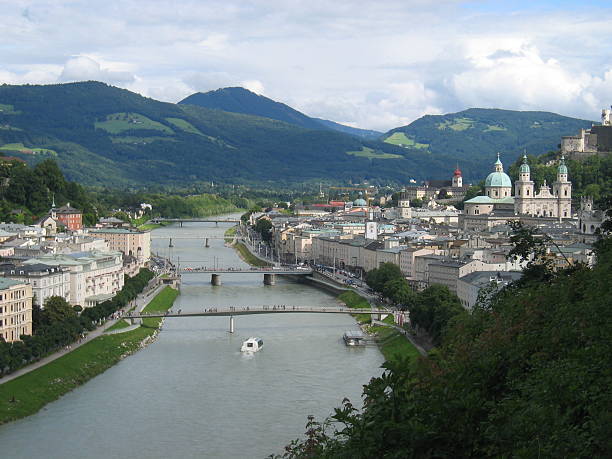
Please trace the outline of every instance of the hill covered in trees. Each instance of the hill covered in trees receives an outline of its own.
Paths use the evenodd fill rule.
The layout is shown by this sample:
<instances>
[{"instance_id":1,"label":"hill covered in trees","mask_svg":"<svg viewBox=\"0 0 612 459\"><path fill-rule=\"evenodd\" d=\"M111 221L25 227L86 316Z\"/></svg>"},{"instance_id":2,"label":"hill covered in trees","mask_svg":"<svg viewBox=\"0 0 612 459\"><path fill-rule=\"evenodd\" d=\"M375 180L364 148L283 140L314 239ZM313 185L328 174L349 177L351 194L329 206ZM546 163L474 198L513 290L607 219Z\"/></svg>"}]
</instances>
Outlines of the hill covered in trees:
<instances>
[{"instance_id":1,"label":"hill covered in trees","mask_svg":"<svg viewBox=\"0 0 612 459\"><path fill-rule=\"evenodd\" d=\"M213 109L265 117L285 122L309 129L322 130L333 130L372 140L378 138L382 133L376 131L354 128L327 120L309 117L287 105L254 93L242 87L229 87L203 93L199 92L191 95L179 102L179 104L190 104Z\"/></svg>"},{"instance_id":2,"label":"hill covered in trees","mask_svg":"<svg viewBox=\"0 0 612 459\"><path fill-rule=\"evenodd\" d=\"M470 147L471 137L464 137L474 129L436 129L440 140L416 139L420 142L432 142L425 148L419 144L408 148L398 132L392 143L360 138L330 129L312 129L269 118L206 108L194 105L164 103L98 82L84 82L52 85L0 85L0 153L21 158L32 164L53 158L69 180L100 186L165 184L182 186L187 183L210 182L253 184L277 187L291 187L298 183L311 182L358 183L367 180L375 184L406 184L410 179L447 178L457 158L461 158L461 166L468 176L481 177L483 168L488 170L493 159L479 142ZM542 124L541 128L529 127L529 132L547 130L549 143L541 142L542 153L555 147L563 134L574 133L577 127L572 123L548 129L543 121L527 120L522 125ZM504 150L491 141L485 145L493 151ZM517 143L513 151L517 156L521 151L521 143ZM455 149L455 142L465 146ZM520 118L521 112L511 112Z\"/></svg>"},{"instance_id":3,"label":"hill covered in trees","mask_svg":"<svg viewBox=\"0 0 612 459\"><path fill-rule=\"evenodd\" d=\"M496 295L480 303L473 311L454 314L443 330L441 345L425 359L414 362L398 357L384 364L385 373L364 386L364 408L360 412L346 399L325 424L309 418L306 439L289 444L282 458L372 458L494 457L609 457L612 450L612 322L612 287L609 281L612 275L612 240L604 239L597 244L597 265L592 269L580 264L554 273L542 265L532 264L521 280L503 289Z\"/></svg>"},{"instance_id":4,"label":"hill covered in trees","mask_svg":"<svg viewBox=\"0 0 612 459\"><path fill-rule=\"evenodd\" d=\"M453 157L459 164L465 177L476 179L483 177L482 169L491 170L497 152L502 153L502 161L506 164L510 164L526 152L532 155L540 155L557 149L563 135L575 135L582 128L590 128L593 122L562 116L554 113L537 111L517 111L494 109L471 108L457 113L441 115L426 115L406 126L396 128L383 135L383 140L413 152L430 152L432 156L445 155Z\"/></svg>"}]
</instances>

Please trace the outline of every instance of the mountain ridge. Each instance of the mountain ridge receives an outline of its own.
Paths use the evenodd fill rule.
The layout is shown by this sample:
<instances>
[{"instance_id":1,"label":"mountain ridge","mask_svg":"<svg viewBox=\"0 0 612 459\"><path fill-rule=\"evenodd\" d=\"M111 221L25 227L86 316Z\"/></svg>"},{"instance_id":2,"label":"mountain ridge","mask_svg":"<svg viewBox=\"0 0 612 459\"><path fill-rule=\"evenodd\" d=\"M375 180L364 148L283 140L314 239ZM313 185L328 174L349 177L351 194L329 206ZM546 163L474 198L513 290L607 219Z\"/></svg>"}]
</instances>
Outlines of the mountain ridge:
<instances>
[{"instance_id":1,"label":"mountain ridge","mask_svg":"<svg viewBox=\"0 0 612 459\"><path fill-rule=\"evenodd\" d=\"M243 87L225 87L203 93L199 92L193 94L178 102L179 105L184 104L197 105L205 108L216 109L230 112L247 114L274 119L310 129L321 130L333 130L367 139L376 139L383 133L377 131L355 128L332 121L318 118L314 118L304 114L286 104L255 93Z\"/></svg>"},{"instance_id":2,"label":"mountain ridge","mask_svg":"<svg viewBox=\"0 0 612 459\"><path fill-rule=\"evenodd\" d=\"M406 126L389 131L384 138L395 135L392 143L360 138L330 129L311 129L265 117L230 112L187 104L172 104L151 99L123 89L92 81L49 85L0 85L0 152L35 164L50 157L56 160L69 180L97 186L142 186L154 184L180 184L209 181L291 187L306 182L359 183L367 179L374 184L407 184L410 180L447 179L458 160L466 180L480 180L493 163L495 152L502 151L507 165L522 155L525 143L531 145L529 153L541 154L555 148L562 135L572 135L587 122L541 111L538 115L493 109L484 113L477 109L446 115L428 115ZM545 132L545 136L533 136L534 131Z\"/></svg>"}]
</instances>

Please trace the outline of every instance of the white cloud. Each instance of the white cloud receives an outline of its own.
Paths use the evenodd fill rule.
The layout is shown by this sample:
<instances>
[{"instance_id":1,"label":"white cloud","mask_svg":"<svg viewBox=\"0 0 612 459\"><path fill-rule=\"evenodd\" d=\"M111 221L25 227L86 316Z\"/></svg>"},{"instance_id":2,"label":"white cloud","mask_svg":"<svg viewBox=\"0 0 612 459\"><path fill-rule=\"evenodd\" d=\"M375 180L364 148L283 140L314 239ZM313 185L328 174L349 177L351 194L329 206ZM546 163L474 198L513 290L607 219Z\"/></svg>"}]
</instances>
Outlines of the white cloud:
<instances>
[{"instance_id":1,"label":"white cloud","mask_svg":"<svg viewBox=\"0 0 612 459\"><path fill-rule=\"evenodd\" d=\"M107 67L103 68L99 62L85 55L81 55L69 59L65 64L61 74L59 77L60 81L75 81L98 80L118 84L125 84L134 81L134 76L130 72L112 69Z\"/></svg>"},{"instance_id":2,"label":"white cloud","mask_svg":"<svg viewBox=\"0 0 612 459\"><path fill-rule=\"evenodd\" d=\"M262 82L258 80L246 80L241 82L241 86L257 94L262 95L264 92L264 86Z\"/></svg>"},{"instance_id":3,"label":"white cloud","mask_svg":"<svg viewBox=\"0 0 612 459\"><path fill-rule=\"evenodd\" d=\"M148 96L175 102L194 92L239 85L298 108L310 115L350 123L359 127L386 130L409 122L426 113L446 113L476 106L557 111L567 115L597 118L600 108L612 104L612 21L611 8L586 0L558 7L554 3L516 7L501 3L440 0L434 9L428 0L336 0L296 0L289 3L279 0L186 0L179 2L150 0L144 9L141 0L92 0L84 3L70 0L15 0L3 6L3 20L0 26L0 81L13 84L58 82L94 79L121 86Z\"/></svg>"}]
</instances>

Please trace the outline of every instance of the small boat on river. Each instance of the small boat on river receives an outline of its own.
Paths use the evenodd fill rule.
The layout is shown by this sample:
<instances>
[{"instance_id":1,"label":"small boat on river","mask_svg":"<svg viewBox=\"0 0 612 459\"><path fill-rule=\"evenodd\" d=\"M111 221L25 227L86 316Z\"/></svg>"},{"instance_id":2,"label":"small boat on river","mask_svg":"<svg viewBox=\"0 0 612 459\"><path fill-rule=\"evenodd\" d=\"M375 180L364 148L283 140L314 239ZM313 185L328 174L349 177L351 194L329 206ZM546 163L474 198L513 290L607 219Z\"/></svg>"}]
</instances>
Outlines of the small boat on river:
<instances>
[{"instance_id":1,"label":"small boat on river","mask_svg":"<svg viewBox=\"0 0 612 459\"><path fill-rule=\"evenodd\" d=\"M251 337L242 343L241 352L256 352L262 349L263 347L263 340L260 338L255 337Z\"/></svg>"},{"instance_id":2,"label":"small boat on river","mask_svg":"<svg viewBox=\"0 0 612 459\"><path fill-rule=\"evenodd\" d=\"M343 340L347 346L365 346L367 343L367 335L363 331L359 330L352 330L346 331L343 335Z\"/></svg>"}]
</instances>

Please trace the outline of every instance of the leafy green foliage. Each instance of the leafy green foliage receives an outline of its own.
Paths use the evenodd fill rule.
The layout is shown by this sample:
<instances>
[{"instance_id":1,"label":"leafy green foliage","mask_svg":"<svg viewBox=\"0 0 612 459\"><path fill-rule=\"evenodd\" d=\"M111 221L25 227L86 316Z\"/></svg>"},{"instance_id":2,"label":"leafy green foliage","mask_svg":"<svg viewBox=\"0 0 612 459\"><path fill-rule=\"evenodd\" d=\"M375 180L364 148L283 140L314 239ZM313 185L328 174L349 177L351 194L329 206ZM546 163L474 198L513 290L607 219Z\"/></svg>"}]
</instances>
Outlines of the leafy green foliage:
<instances>
[{"instance_id":1,"label":"leafy green foliage","mask_svg":"<svg viewBox=\"0 0 612 459\"><path fill-rule=\"evenodd\" d=\"M270 220L266 218L259 218L254 226L254 230L259 233L264 241L270 242L272 237L272 224Z\"/></svg>"},{"instance_id":2,"label":"leafy green foliage","mask_svg":"<svg viewBox=\"0 0 612 459\"><path fill-rule=\"evenodd\" d=\"M568 177L572 184L572 193L573 197L590 196L601 206L605 204L605 200L612 197L612 154L602 156L593 156L579 161L566 159L566 164L568 168ZM554 164L547 167L546 163L552 159L549 154L537 157L529 155L528 160L531 173L531 180L540 186L545 180L549 185L556 180L558 165ZM518 177L519 166L523 163L521 158L509 167L509 175L515 181Z\"/></svg>"},{"instance_id":3,"label":"leafy green foliage","mask_svg":"<svg viewBox=\"0 0 612 459\"><path fill-rule=\"evenodd\" d=\"M384 374L364 387L364 408L360 413L347 400L308 438L310 451L318 458L501 457L607 457L612 449L612 371L612 308L612 285L609 281L612 271L612 244L600 244L597 255L598 263L592 270L581 266L558 272L545 281L535 280L501 290L486 309L477 308L470 314L461 315L454 320L442 346L428 359L419 360L415 365L408 360L386 362ZM304 453L304 442L296 441L288 446L283 457L290 458L314 457Z\"/></svg>"},{"instance_id":4,"label":"leafy green foliage","mask_svg":"<svg viewBox=\"0 0 612 459\"><path fill-rule=\"evenodd\" d=\"M427 332L435 344L440 344L448 325L459 316L466 313L458 297L449 291L447 287L439 285L433 285L418 293L411 289L397 265L390 263L383 263L379 268L369 271L366 276L366 281L371 288L379 292L400 308L409 310L411 324Z\"/></svg>"},{"instance_id":5,"label":"leafy green foliage","mask_svg":"<svg viewBox=\"0 0 612 459\"><path fill-rule=\"evenodd\" d=\"M33 310L33 324L34 328L32 336L21 336L21 341L7 343L0 337L0 375L9 374L27 364L40 359L46 355L74 342L84 331L95 329L95 324L109 316L132 301L144 288L154 275L149 269L141 269L137 275L130 278L126 276L124 287L111 299L92 307L84 309L80 315L62 298L57 296L51 297L45 302L45 307L42 311L37 308Z\"/></svg>"},{"instance_id":6,"label":"leafy green foliage","mask_svg":"<svg viewBox=\"0 0 612 459\"><path fill-rule=\"evenodd\" d=\"M451 157L453 162L459 160L465 178L482 178L482 170L490 170L497 152L502 153L502 159L508 163L523 155L523 149L532 154L540 154L556 149L563 135L571 135L591 126L591 122L562 116L546 112L522 112L506 110L472 108L458 113L442 115L427 115L406 126L396 128L385 134L385 138L396 139L398 133L403 133L405 138L410 139L415 145L404 144L404 148L412 153L423 149L420 144L428 144L427 150L435 157L441 155ZM451 175L447 173L444 177Z\"/></svg>"},{"instance_id":7,"label":"leafy green foliage","mask_svg":"<svg viewBox=\"0 0 612 459\"><path fill-rule=\"evenodd\" d=\"M425 117L409 126L415 133L406 131L405 136L415 139L415 147L406 148L376 140L357 137L321 127L321 122L308 118L315 124L307 128L268 118L185 104L169 104L142 97L134 93L95 82L83 82L57 85L0 86L0 103L15 108L12 112L0 111L0 126L10 125L11 129L0 129L0 145L21 143L27 149L40 148L57 152L56 160L69 179L96 186L162 184L182 185L186 182L267 183L293 185L307 181L326 179L336 182L405 183L410 179L447 178L452 171L447 167L459 158L465 175L481 177L482 168L489 168L495 151L511 151L514 159L528 141L518 142L519 138L531 139L535 131L537 141L527 146L532 152L545 152L557 145L561 135L575 132L586 123L550 114L508 112L518 125L514 130L481 132L484 144L469 136L480 124L463 131L436 128L437 122ZM14 154L32 164L39 162L45 155ZM436 139L432 141L419 138L420 125ZM364 157L350 155L345 152L371 152ZM513 142L497 143L513 132ZM503 125L502 118L482 124ZM543 128L530 128L537 118ZM429 144L429 149L417 148L418 144Z\"/></svg>"},{"instance_id":8,"label":"leafy green foliage","mask_svg":"<svg viewBox=\"0 0 612 459\"><path fill-rule=\"evenodd\" d=\"M31 168L20 162L12 161L0 163L0 218L4 221L15 221L30 224L38 217L50 210L53 198L58 206L69 202L73 206L83 211L83 218L84 224L93 224L96 220L95 209L91 198L79 184L67 181L55 161L48 159ZM22 209L22 215L16 217L10 213L15 209Z\"/></svg>"}]
</instances>

